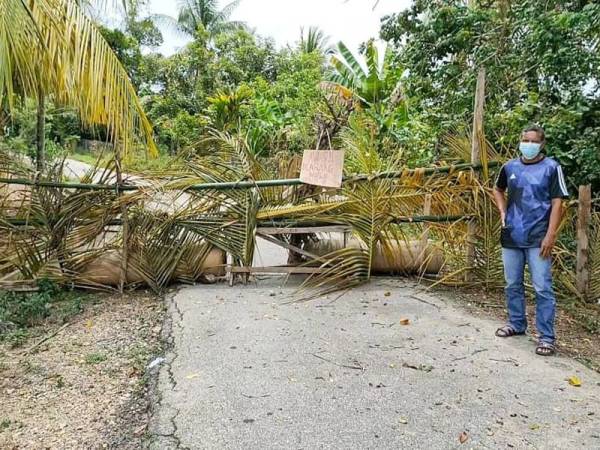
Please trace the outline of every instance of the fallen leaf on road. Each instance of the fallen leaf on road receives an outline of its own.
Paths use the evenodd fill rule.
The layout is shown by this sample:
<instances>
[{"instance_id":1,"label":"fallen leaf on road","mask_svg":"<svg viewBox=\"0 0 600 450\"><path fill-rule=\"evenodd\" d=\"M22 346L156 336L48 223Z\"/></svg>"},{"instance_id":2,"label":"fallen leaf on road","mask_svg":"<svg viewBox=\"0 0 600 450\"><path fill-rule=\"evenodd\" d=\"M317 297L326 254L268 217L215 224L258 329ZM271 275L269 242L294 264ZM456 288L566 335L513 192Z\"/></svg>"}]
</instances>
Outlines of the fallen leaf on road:
<instances>
[{"instance_id":1,"label":"fallen leaf on road","mask_svg":"<svg viewBox=\"0 0 600 450\"><path fill-rule=\"evenodd\" d=\"M418 366L403 362L401 367L427 372L431 372L434 368L434 367L430 365L422 364L418 365Z\"/></svg>"},{"instance_id":2,"label":"fallen leaf on road","mask_svg":"<svg viewBox=\"0 0 600 450\"><path fill-rule=\"evenodd\" d=\"M406 418L402 417L399 419L399 423L402 424L408 424L408 420Z\"/></svg>"},{"instance_id":3,"label":"fallen leaf on road","mask_svg":"<svg viewBox=\"0 0 600 450\"><path fill-rule=\"evenodd\" d=\"M400 324L405 326L410 324L410 320L408 318L404 318L400 320Z\"/></svg>"},{"instance_id":4,"label":"fallen leaf on road","mask_svg":"<svg viewBox=\"0 0 600 450\"><path fill-rule=\"evenodd\" d=\"M577 376L573 376L568 379L569 384L575 387L580 387L582 384L581 380Z\"/></svg>"},{"instance_id":5,"label":"fallen leaf on road","mask_svg":"<svg viewBox=\"0 0 600 450\"><path fill-rule=\"evenodd\" d=\"M462 432L459 436L459 441L462 445L463 444L467 441L469 437L467 433L466 432Z\"/></svg>"},{"instance_id":6,"label":"fallen leaf on road","mask_svg":"<svg viewBox=\"0 0 600 450\"><path fill-rule=\"evenodd\" d=\"M194 373L192 374L188 375L187 374L186 379L193 379L198 377L201 375L198 373Z\"/></svg>"},{"instance_id":7,"label":"fallen leaf on road","mask_svg":"<svg viewBox=\"0 0 600 450\"><path fill-rule=\"evenodd\" d=\"M528 427L532 430L537 430L541 427L539 426L541 425L533 423L535 424L532 424Z\"/></svg>"},{"instance_id":8,"label":"fallen leaf on road","mask_svg":"<svg viewBox=\"0 0 600 450\"><path fill-rule=\"evenodd\" d=\"M387 297L391 296L391 292L387 291L389 292L385 292L384 296Z\"/></svg>"}]
</instances>

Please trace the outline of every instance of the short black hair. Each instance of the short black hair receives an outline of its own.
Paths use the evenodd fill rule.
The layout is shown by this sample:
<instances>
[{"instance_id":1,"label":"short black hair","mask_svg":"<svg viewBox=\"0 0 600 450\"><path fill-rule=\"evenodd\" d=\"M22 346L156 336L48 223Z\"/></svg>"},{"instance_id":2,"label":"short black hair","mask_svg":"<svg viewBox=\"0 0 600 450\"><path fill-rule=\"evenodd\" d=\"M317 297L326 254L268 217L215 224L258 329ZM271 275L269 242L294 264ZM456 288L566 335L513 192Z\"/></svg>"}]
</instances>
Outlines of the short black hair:
<instances>
[{"instance_id":1,"label":"short black hair","mask_svg":"<svg viewBox=\"0 0 600 450\"><path fill-rule=\"evenodd\" d=\"M546 138L545 136L545 132L543 128L537 125L530 125L524 129L522 133L524 134L528 132L536 132L543 142L545 142Z\"/></svg>"}]
</instances>

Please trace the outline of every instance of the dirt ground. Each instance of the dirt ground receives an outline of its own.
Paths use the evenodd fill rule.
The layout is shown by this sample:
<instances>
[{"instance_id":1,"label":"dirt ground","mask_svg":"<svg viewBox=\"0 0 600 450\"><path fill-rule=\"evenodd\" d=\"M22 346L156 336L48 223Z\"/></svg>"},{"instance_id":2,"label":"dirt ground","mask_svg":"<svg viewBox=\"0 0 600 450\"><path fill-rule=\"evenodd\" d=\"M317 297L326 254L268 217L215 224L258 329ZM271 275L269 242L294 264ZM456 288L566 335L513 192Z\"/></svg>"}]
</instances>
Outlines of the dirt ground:
<instances>
[{"instance_id":1,"label":"dirt ground","mask_svg":"<svg viewBox=\"0 0 600 450\"><path fill-rule=\"evenodd\" d=\"M575 300L558 299L556 323L557 349L560 354L571 357L592 369L600 373L600 305L592 304L583 304ZM485 293L480 290L448 289L435 289L435 292L439 292L477 316L497 319L500 327L505 323L507 315L504 296L501 291ZM529 333L535 336L535 302L529 295L527 308Z\"/></svg>"},{"instance_id":2,"label":"dirt ground","mask_svg":"<svg viewBox=\"0 0 600 450\"><path fill-rule=\"evenodd\" d=\"M70 318L65 328L55 324L35 330L34 336L16 350L4 343L0 347L0 449L84 449L107 448L132 449L141 447L146 431L149 404L148 387L148 376L145 372L148 361L161 352L160 336L164 310L162 301L148 294L137 293L129 296L95 296L92 302L86 301L82 312ZM58 329L60 332L29 353L25 352Z\"/></svg>"}]
</instances>

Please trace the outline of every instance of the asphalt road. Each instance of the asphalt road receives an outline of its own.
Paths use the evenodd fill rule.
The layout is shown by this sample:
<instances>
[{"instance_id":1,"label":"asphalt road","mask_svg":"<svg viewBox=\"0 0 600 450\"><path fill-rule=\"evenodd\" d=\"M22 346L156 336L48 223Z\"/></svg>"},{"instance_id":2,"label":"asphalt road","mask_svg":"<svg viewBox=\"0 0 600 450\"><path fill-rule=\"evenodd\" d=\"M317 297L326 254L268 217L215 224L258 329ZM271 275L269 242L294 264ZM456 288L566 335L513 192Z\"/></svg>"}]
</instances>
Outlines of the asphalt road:
<instances>
[{"instance_id":1,"label":"asphalt road","mask_svg":"<svg viewBox=\"0 0 600 450\"><path fill-rule=\"evenodd\" d=\"M279 280L269 279L246 287L221 285L184 287L170 298L171 336L173 346L159 372L157 403L150 430L152 449L452 449L457 448L576 449L600 449L600 375L565 357L542 358L534 355L534 343L528 336L503 340L493 336L498 324L471 316L448 301L425 293L409 280L381 280L350 292L338 299L331 297L304 303L288 303L294 287L280 287ZM579 387L571 386L566 379L576 375L583 384Z\"/></svg>"}]
</instances>

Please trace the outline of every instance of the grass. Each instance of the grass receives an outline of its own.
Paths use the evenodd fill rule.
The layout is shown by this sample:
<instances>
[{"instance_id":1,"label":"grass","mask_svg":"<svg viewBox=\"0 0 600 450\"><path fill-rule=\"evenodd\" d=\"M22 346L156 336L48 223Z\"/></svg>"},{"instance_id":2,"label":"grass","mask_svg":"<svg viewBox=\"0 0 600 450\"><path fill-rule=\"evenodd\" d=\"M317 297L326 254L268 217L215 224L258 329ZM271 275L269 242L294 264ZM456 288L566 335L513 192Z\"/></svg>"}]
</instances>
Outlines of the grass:
<instances>
[{"instance_id":1,"label":"grass","mask_svg":"<svg viewBox=\"0 0 600 450\"><path fill-rule=\"evenodd\" d=\"M2 419L4 420L0 421L0 432L4 431L4 430L9 428L11 424L12 423L10 419Z\"/></svg>"},{"instance_id":2,"label":"grass","mask_svg":"<svg viewBox=\"0 0 600 450\"><path fill-rule=\"evenodd\" d=\"M93 166L97 163L98 159L97 155L86 153L72 153L68 155L70 160L71 159L85 163ZM109 161L110 157L103 157L101 160L101 165L105 164Z\"/></svg>"},{"instance_id":3,"label":"grass","mask_svg":"<svg viewBox=\"0 0 600 450\"><path fill-rule=\"evenodd\" d=\"M167 169L171 170L178 160L170 155L162 154L155 158L148 158L143 155L135 155L129 160L123 162L124 170L131 173L139 173L166 170ZM98 161L98 157L99 156L87 153L71 153L69 156L70 159L76 160L94 166ZM106 166L112 157L108 155L101 158L100 163L101 166Z\"/></svg>"},{"instance_id":4,"label":"grass","mask_svg":"<svg viewBox=\"0 0 600 450\"><path fill-rule=\"evenodd\" d=\"M106 361L109 358L105 355L107 354L96 352L98 353L91 353L87 355L86 354L85 360L84 360L86 364L91 365L96 365Z\"/></svg>"},{"instance_id":5,"label":"grass","mask_svg":"<svg viewBox=\"0 0 600 450\"><path fill-rule=\"evenodd\" d=\"M49 324L64 324L72 317L83 311L83 304L85 300L94 299L92 295L84 294L80 292L61 289L49 280L43 279L38 282L38 291L30 293L18 293L9 291L0 293L0 342L7 343L11 348L22 347L35 333L36 327Z\"/></svg>"},{"instance_id":6,"label":"grass","mask_svg":"<svg viewBox=\"0 0 600 450\"><path fill-rule=\"evenodd\" d=\"M560 303L559 306L569 313L581 327L591 334L600 335L600 306L593 304L587 304L576 300L571 301L565 301Z\"/></svg>"}]
</instances>

